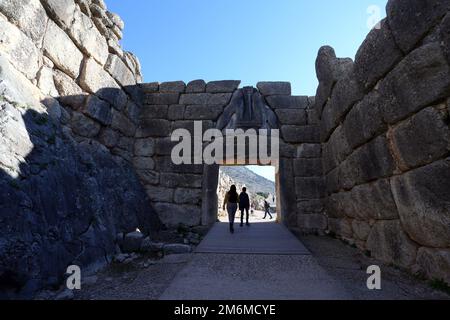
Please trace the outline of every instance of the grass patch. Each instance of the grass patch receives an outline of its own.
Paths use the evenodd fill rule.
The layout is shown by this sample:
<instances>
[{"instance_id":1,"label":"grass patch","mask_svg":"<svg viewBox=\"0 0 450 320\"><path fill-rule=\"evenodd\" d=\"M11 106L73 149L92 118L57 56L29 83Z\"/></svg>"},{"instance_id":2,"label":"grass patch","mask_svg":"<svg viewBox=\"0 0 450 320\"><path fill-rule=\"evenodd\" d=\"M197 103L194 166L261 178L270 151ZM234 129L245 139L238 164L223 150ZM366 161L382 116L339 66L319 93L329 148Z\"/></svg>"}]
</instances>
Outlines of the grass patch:
<instances>
[{"instance_id":1,"label":"grass patch","mask_svg":"<svg viewBox=\"0 0 450 320\"><path fill-rule=\"evenodd\" d=\"M434 279L430 281L430 286L434 289L444 292L450 295L450 286L442 279Z\"/></svg>"}]
</instances>

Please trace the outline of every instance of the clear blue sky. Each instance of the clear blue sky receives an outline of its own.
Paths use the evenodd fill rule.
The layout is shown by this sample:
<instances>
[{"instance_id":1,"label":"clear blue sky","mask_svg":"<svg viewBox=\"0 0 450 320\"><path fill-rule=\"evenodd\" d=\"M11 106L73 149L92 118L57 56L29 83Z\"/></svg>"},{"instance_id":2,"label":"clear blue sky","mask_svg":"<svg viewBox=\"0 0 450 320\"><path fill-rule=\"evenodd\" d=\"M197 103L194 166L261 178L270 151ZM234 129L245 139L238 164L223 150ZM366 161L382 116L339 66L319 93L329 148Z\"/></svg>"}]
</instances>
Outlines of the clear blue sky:
<instances>
[{"instance_id":1,"label":"clear blue sky","mask_svg":"<svg viewBox=\"0 0 450 320\"><path fill-rule=\"evenodd\" d=\"M125 22L124 38L121 43L125 49L136 54L141 62L145 82L182 80L186 82L197 79L204 79L208 81L230 79L242 80L242 85L255 85L260 81L291 81L294 95L315 95L317 84L315 69L315 61L318 50L322 45L332 45L339 57L354 57L358 48L369 31L367 22L371 15L367 9L374 5L381 9L381 17L385 16L386 0L176 0L106 0L109 10L118 13ZM274 167L251 167L252 170L269 179L274 181Z\"/></svg>"},{"instance_id":2,"label":"clear blue sky","mask_svg":"<svg viewBox=\"0 0 450 320\"><path fill-rule=\"evenodd\" d=\"M317 85L314 65L318 49L323 45L330 45L334 47L338 56L353 58L359 46L369 31L367 24L369 16L367 9L372 5L380 6L384 18L386 0L203 0L106 0L109 10L118 13L125 22L124 38L122 44L126 50L134 52L141 60L145 82L181 80L188 82L195 79L215 80L232 79L242 80L242 85L255 85L259 81L267 80L276 81L291 81L294 94L305 95L314 95Z\"/></svg>"}]
</instances>

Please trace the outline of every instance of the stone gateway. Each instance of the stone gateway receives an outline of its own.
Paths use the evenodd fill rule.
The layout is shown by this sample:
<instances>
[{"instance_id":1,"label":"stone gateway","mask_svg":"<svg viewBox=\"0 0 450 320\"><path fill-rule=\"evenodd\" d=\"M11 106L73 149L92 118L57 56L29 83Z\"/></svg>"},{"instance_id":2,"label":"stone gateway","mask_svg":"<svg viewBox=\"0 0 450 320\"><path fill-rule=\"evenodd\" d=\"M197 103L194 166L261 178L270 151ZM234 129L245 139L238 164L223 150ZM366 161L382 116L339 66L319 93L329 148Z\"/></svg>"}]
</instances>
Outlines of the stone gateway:
<instances>
[{"instance_id":1,"label":"stone gateway","mask_svg":"<svg viewBox=\"0 0 450 320\"><path fill-rule=\"evenodd\" d=\"M450 2L439 0L389 0L387 7L387 17L371 32L358 50L355 60L338 58L330 46L320 48L316 62L316 71L319 84L315 97L292 95L289 82L260 82L254 87L239 88L241 82L234 80L206 82L199 80L188 82L143 83L139 59L119 46L124 24L120 17L108 11L103 0L0 0L0 297L32 297L39 289L59 287L69 265L77 265L86 270L94 270L112 261L112 256L124 250L124 242L138 246L163 228L210 226L216 221L219 165L200 162L174 164L171 152L178 142L171 139L172 132L181 129L196 138L195 123L201 123L203 130L214 129L222 133L229 129L279 131L277 197L280 222L298 232L337 236L379 260L427 277L450 283L450 31ZM223 158L224 166L237 159ZM192 157L198 156L198 149L193 146Z\"/></svg>"}]
</instances>

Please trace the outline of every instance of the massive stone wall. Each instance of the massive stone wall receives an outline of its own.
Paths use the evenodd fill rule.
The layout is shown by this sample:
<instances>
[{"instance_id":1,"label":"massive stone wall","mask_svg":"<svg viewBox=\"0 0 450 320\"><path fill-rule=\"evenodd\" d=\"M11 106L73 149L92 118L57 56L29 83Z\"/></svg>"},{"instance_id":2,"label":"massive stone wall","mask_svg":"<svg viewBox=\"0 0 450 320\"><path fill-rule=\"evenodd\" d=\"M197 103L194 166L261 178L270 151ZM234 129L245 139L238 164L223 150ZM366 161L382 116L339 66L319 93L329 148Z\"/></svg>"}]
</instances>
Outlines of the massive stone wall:
<instances>
[{"instance_id":1,"label":"massive stone wall","mask_svg":"<svg viewBox=\"0 0 450 320\"><path fill-rule=\"evenodd\" d=\"M316 98L316 109L320 110L321 136L323 148L323 167L327 192L326 210L330 232L355 244L361 249L371 253L376 258L421 273L430 278L443 279L450 283L450 141L449 119L450 97L449 37L450 1L412 1L390 0L387 6L387 18L381 22L381 28L372 30L358 51L354 62L350 59L338 59L331 47L321 47L317 60L317 75L320 82Z\"/></svg>"},{"instance_id":2,"label":"massive stone wall","mask_svg":"<svg viewBox=\"0 0 450 320\"><path fill-rule=\"evenodd\" d=\"M109 261L110 256L117 252L117 235L140 229L143 233L150 234L159 227L159 221L143 188L130 164L132 159L135 133L139 118L141 100L136 83L141 81L139 62L132 54L122 50L118 42L122 35L123 23L118 16L107 11L102 0L1 0L0 8L0 294L28 296L40 288L59 285L68 265L77 264L86 269Z\"/></svg>"}]
</instances>

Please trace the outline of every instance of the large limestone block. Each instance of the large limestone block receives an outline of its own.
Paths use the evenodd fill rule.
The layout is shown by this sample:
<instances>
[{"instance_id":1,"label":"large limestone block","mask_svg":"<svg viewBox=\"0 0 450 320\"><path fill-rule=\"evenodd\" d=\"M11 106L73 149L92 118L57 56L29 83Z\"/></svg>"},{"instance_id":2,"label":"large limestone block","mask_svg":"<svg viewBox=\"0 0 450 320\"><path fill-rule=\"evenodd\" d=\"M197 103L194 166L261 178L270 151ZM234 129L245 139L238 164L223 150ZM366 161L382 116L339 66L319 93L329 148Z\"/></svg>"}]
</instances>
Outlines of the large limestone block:
<instances>
[{"instance_id":1,"label":"large limestone block","mask_svg":"<svg viewBox=\"0 0 450 320\"><path fill-rule=\"evenodd\" d=\"M381 104L385 106L383 111L385 121L389 123L394 123L419 110L422 108L447 97L450 89L450 68L438 42L434 42L425 45L413 51L404 59L396 67L380 84L380 92L384 98Z\"/></svg>"},{"instance_id":2,"label":"large limestone block","mask_svg":"<svg viewBox=\"0 0 450 320\"><path fill-rule=\"evenodd\" d=\"M185 92L186 86L186 84L182 81L174 81L170 82L165 82L160 84L159 91L162 93L181 93Z\"/></svg>"},{"instance_id":3,"label":"large limestone block","mask_svg":"<svg viewBox=\"0 0 450 320\"><path fill-rule=\"evenodd\" d=\"M53 74L53 70L47 66L43 66L39 71L37 75L37 84L38 86L41 90L43 94L47 96L56 97L58 96L58 92L55 85Z\"/></svg>"},{"instance_id":4,"label":"large limestone block","mask_svg":"<svg viewBox=\"0 0 450 320\"><path fill-rule=\"evenodd\" d=\"M2 13L31 39L32 39L37 46L41 43L44 35L48 18L44 9L39 0L2 0L0 3L0 12Z\"/></svg>"},{"instance_id":5,"label":"large limestone block","mask_svg":"<svg viewBox=\"0 0 450 320\"><path fill-rule=\"evenodd\" d=\"M0 51L6 55L8 59L15 68L24 74L27 78L31 80L35 78L40 66L41 57L39 52L32 40L23 33L15 26L7 21L4 17L0 15Z\"/></svg>"},{"instance_id":6,"label":"large limestone block","mask_svg":"<svg viewBox=\"0 0 450 320\"><path fill-rule=\"evenodd\" d=\"M4 55L0 52L0 95L12 102L24 104L30 106L39 106L39 103L42 98L41 92L21 73L15 69Z\"/></svg>"},{"instance_id":7,"label":"large limestone block","mask_svg":"<svg viewBox=\"0 0 450 320\"><path fill-rule=\"evenodd\" d=\"M328 219L328 227L329 231L340 237L347 239L348 239L352 238L353 234L351 221L348 219L339 219L341 218L336 219L332 218L334 219Z\"/></svg>"},{"instance_id":8,"label":"large limestone block","mask_svg":"<svg viewBox=\"0 0 450 320\"><path fill-rule=\"evenodd\" d=\"M260 82L256 85L261 94L265 96L276 95L291 95L291 83L289 82Z\"/></svg>"},{"instance_id":9,"label":"large limestone block","mask_svg":"<svg viewBox=\"0 0 450 320\"><path fill-rule=\"evenodd\" d=\"M387 220L398 219L399 215L397 209L391 190L390 180L384 179L371 183L357 186L351 191L349 199L347 199L347 205L349 209L347 212L351 214L354 218L358 218L366 220L370 219L383 220Z\"/></svg>"},{"instance_id":10,"label":"large limestone block","mask_svg":"<svg viewBox=\"0 0 450 320\"><path fill-rule=\"evenodd\" d=\"M203 175L187 174L165 173L161 173L161 185L166 187L173 188L181 187L188 188L201 188L203 180Z\"/></svg>"},{"instance_id":11,"label":"large limestone block","mask_svg":"<svg viewBox=\"0 0 450 320\"><path fill-rule=\"evenodd\" d=\"M436 24L450 9L450 2L447 0L434 0L430 1L416 0L390 0L387 5L386 11L387 11L388 22L396 42L404 52L408 52L422 39L425 34L433 28Z\"/></svg>"},{"instance_id":12,"label":"large limestone block","mask_svg":"<svg viewBox=\"0 0 450 320\"><path fill-rule=\"evenodd\" d=\"M239 86L241 82L240 80L225 80L221 81L213 81L208 83L206 87L206 92L211 93L233 93Z\"/></svg>"},{"instance_id":13,"label":"large limestone block","mask_svg":"<svg viewBox=\"0 0 450 320\"><path fill-rule=\"evenodd\" d=\"M169 203L173 202L174 191L176 191L174 189L166 188L158 186L154 186L148 185L147 184L146 189L147 194L151 201L158 202L165 202Z\"/></svg>"},{"instance_id":14,"label":"large limestone block","mask_svg":"<svg viewBox=\"0 0 450 320\"><path fill-rule=\"evenodd\" d=\"M152 105L169 105L178 104L180 95L177 93L150 93L145 95L145 101L144 99L145 104ZM149 84L148 84L144 86L143 87L144 92L149 92L147 91L152 90L153 85Z\"/></svg>"},{"instance_id":15,"label":"large limestone block","mask_svg":"<svg viewBox=\"0 0 450 320\"><path fill-rule=\"evenodd\" d=\"M372 256L386 263L393 263L396 265L407 268L412 266L415 261L418 247L406 234L403 230L399 220L394 220L392 221L379 221L374 225L367 241L367 249L371 251Z\"/></svg>"},{"instance_id":16,"label":"large limestone block","mask_svg":"<svg viewBox=\"0 0 450 320\"><path fill-rule=\"evenodd\" d=\"M352 227L353 233L357 239L364 241L366 241L368 238L371 230L371 226L370 225L367 221L353 220L352 223Z\"/></svg>"},{"instance_id":17,"label":"large limestone block","mask_svg":"<svg viewBox=\"0 0 450 320\"><path fill-rule=\"evenodd\" d=\"M295 177L295 187L298 200L299 199L317 199L321 198L325 196L325 188L324 179L321 177Z\"/></svg>"},{"instance_id":18,"label":"large limestone block","mask_svg":"<svg viewBox=\"0 0 450 320\"><path fill-rule=\"evenodd\" d=\"M317 158L319 159L294 159L293 162L294 168L294 172L296 177L315 177L322 176L323 172L322 167L322 163L321 159Z\"/></svg>"},{"instance_id":19,"label":"large limestone block","mask_svg":"<svg viewBox=\"0 0 450 320\"><path fill-rule=\"evenodd\" d=\"M112 77L123 87L127 86L131 86L136 84L136 80L134 75L131 71L119 57L115 55L110 54L106 63L105 68Z\"/></svg>"},{"instance_id":20,"label":"large limestone block","mask_svg":"<svg viewBox=\"0 0 450 320\"><path fill-rule=\"evenodd\" d=\"M230 93L194 93L192 94L182 94L180 100L179 104L192 105L218 105L223 106L227 105L230 101L232 94Z\"/></svg>"},{"instance_id":21,"label":"large limestone block","mask_svg":"<svg viewBox=\"0 0 450 320\"><path fill-rule=\"evenodd\" d=\"M429 163L439 159L449 152L450 148L450 130L448 126L448 116L445 111L434 108L426 108L398 126L393 129L392 136L393 146L399 160L401 169L405 170Z\"/></svg>"},{"instance_id":22,"label":"large limestone block","mask_svg":"<svg viewBox=\"0 0 450 320\"><path fill-rule=\"evenodd\" d=\"M140 127L138 128L137 135L138 138L159 137L169 137L171 133L171 122L167 120L161 119L143 119Z\"/></svg>"},{"instance_id":23,"label":"large limestone block","mask_svg":"<svg viewBox=\"0 0 450 320\"><path fill-rule=\"evenodd\" d=\"M45 8L49 15L51 19L53 19L58 25L64 29L67 29L71 27L76 9L75 1L71 0L42 0L41 2Z\"/></svg>"},{"instance_id":24,"label":"large limestone block","mask_svg":"<svg viewBox=\"0 0 450 320\"><path fill-rule=\"evenodd\" d=\"M202 190L200 189L193 189L179 188L175 191L174 198L175 203L180 204L191 204L196 205L201 204L202 198Z\"/></svg>"},{"instance_id":25,"label":"large limestone block","mask_svg":"<svg viewBox=\"0 0 450 320\"><path fill-rule=\"evenodd\" d=\"M154 155L155 151L155 140L152 138L149 138L145 139L137 139L134 145L134 154L137 156L150 157Z\"/></svg>"},{"instance_id":26,"label":"large limestone block","mask_svg":"<svg viewBox=\"0 0 450 320\"><path fill-rule=\"evenodd\" d=\"M381 28L374 28L368 35L356 54L355 61L355 72L358 79L364 86L366 90L371 88L402 58L403 54L397 45L393 37L386 19L385 19L380 23Z\"/></svg>"},{"instance_id":27,"label":"large limestone block","mask_svg":"<svg viewBox=\"0 0 450 320\"><path fill-rule=\"evenodd\" d=\"M435 249L422 247L418 250L417 257L417 264L422 272L430 279L443 280L450 286L450 249Z\"/></svg>"},{"instance_id":28,"label":"large limestone block","mask_svg":"<svg viewBox=\"0 0 450 320\"><path fill-rule=\"evenodd\" d=\"M102 124L106 126L110 125L112 121L112 117L111 106L106 102L98 98L94 95L90 95L87 99L85 108L83 109L84 113L88 115L92 118L98 121Z\"/></svg>"},{"instance_id":29,"label":"large limestone block","mask_svg":"<svg viewBox=\"0 0 450 320\"><path fill-rule=\"evenodd\" d=\"M111 110L112 114L111 127L119 131L124 135L128 137L132 137L135 135L136 131L136 127L133 122L130 121L128 117L127 117L121 112L114 109Z\"/></svg>"},{"instance_id":30,"label":"large limestone block","mask_svg":"<svg viewBox=\"0 0 450 320\"><path fill-rule=\"evenodd\" d=\"M322 214L302 214L298 215L298 227L305 232L322 232L326 230L328 226L328 222L326 216Z\"/></svg>"},{"instance_id":31,"label":"large limestone block","mask_svg":"<svg viewBox=\"0 0 450 320\"><path fill-rule=\"evenodd\" d=\"M165 105L146 105L142 110L141 119L167 119L168 117L168 112L169 106Z\"/></svg>"},{"instance_id":32,"label":"large limestone block","mask_svg":"<svg viewBox=\"0 0 450 320\"><path fill-rule=\"evenodd\" d=\"M440 27L440 34L442 41L441 45L442 45L444 53L445 53L448 63L450 64L450 13L448 13L445 17Z\"/></svg>"},{"instance_id":33,"label":"large limestone block","mask_svg":"<svg viewBox=\"0 0 450 320\"><path fill-rule=\"evenodd\" d=\"M320 144L312 144L304 143L306 144L301 144L297 149L297 158L320 158L322 154L322 148Z\"/></svg>"},{"instance_id":34,"label":"large limestone block","mask_svg":"<svg viewBox=\"0 0 450 320\"><path fill-rule=\"evenodd\" d=\"M96 136L99 133L101 128L100 124L78 112L74 112L71 119L71 123L70 124L72 129L77 135L88 138L92 138Z\"/></svg>"},{"instance_id":35,"label":"large limestone block","mask_svg":"<svg viewBox=\"0 0 450 320\"><path fill-rule=\"evenodd\" d=\"M119 110L122 110L126 105L128 99L125 93L121 89L114 79L94 60L90 58L85 63L80 78L80 83L81 87L107 101Z\"/></svg>"},{"instance_id":36,"label":"large limestone block","mask_svg":"<svg viewBox=\"0 0 450 320\"><path fill-rule=\"evenodd\" d=\"M188 83L186 89L186 93L204 93L206 90L206 83L205 81L200 79L201 80L194 80Z\"/></svg>"},{"instance_id":37,"label":"large limestone block","mask_svg":"<svg viewBox=\"0 0 450 320\"><path fill-rule=\"evenodd\" d=\"M266 97L266 100L270 107L274 109L305 109L307 108L309 104L309 100L308 96L298 96L276 95L272 95L274 96L270 96Z\"/></svg>"},{"instance_id":38,"label":"large limestone block","mask_svg":"<svg viewBox=\"0 0 450 320\"><path fill-rule=\"evenodd\" d=\"M219 105L190 105L186 107L184 114L184 119L189 120L217 120L219 117L223 112L223 107Z\"/></svg>"},{"instance_id":39,"label":"large limestone block","mask_svg":"<svg viewBox=\"0 0 450 320\"><path fill-rule=\"evenodd\" d=\"M310 126L303 126L285 125L281 127L281 131L282 137L285 142L292 143L320 143L320 136L319 127L314 125Z\"/></svg>"},{"instance_id":40,"label":"large limestone block","mask_svg":"<svg viewBox=\"0 0 450 320\"><path fill-rule=\"evenodd\" d=\"M75 79L79 76L80 66L83 59L83 55L78 49L66 33L62 30L53 22L49 21L46 34L44 38L43 47L45 55L48 56L57 67Z\"/></svg>"},{"instance_id":41,"label":"large limestone block","mask_svg":"<svg viewBox=\"0 0 450 320\"><path fill-rule=\"evenodd\" d=\"M108 58L109 53L108 46L106 39L101 35L97 28L89 17L84 14L79 10L76 10L75 13L73 23L70 29L69 28L69 33L76 43L81 49L84 53L92 57L99 63L103 66L106 62Z\"/></svg>"},{"instance_id":42,"label":"large limestone block","mask_svg":"<svg viewBox=\"0 0 450 320\"><path fill-rule=\"evenodd\" d=\"M286 125L306 125L307 123L307 115L305 110L303 109L276 109L275 112L281 124Z\"/></svg>"},{"instance_id":43,"label":"large limestone block","mask_svg":"<svg viewBox=\"0 0 450 320\"><path fill-rule=\"evenodd\" d=\"M154 203L153 206L159 217L164 225L168 227L177 227L181 223L187 226L196 226L200 225L201 217L201 207L197 206L189 205L181 205L166 203Z\"/></svg>"},{"instance_id":44,"label":"large limestone block","mask_svg":"<svg viewBox=\"0 0 450 320\"><path fill-rule=\"evenodd\" d=\"M393 178L393 187L392 189L399 212L401 220L405 230L413 240L425 246L434 247L450 247L450 235L449 231L450 221L450 157L445 160L441 160Z\"/></svg>"}]
</instances>

